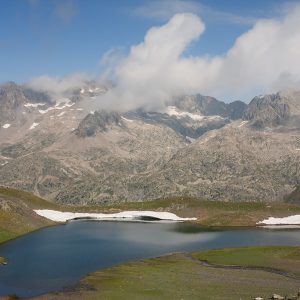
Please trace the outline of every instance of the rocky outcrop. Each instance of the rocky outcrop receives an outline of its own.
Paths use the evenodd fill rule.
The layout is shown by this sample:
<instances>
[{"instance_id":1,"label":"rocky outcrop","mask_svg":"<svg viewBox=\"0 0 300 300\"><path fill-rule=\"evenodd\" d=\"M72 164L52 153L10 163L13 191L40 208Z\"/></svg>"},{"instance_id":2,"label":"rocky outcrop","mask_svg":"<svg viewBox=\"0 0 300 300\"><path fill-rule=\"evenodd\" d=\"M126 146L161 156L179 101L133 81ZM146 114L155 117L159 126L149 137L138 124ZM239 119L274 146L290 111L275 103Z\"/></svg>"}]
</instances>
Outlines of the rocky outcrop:
<instances>
[{"instance_id":1,"label":"rocky outcrop","mask_svg":"<svg viewBox=\"0 0 300 300\"><path fill-rule=\"evenodd\" d=\"M23 105L29 102L32 103L40 103L51 104L51 99L47 94L40 92L35 91L31 89L18 85L13 82L9 82L0 86L0 124L10 121L14 120L19 117L22 117L21 113L21 109Z\"/></svg>"},{"instance_id":2,"label":"rocky outcrop","mask_svg":"<svg viewBox=\"0 0 300 300\"><path fill-rule=\"evenodd\" d=\"M233 120L237 120L242 118L247 108L248 107L246 103L241 101L235 101L228 104L227 105L227 110L229 119Z\"/></svg>"},{"instance_id":3,"label":"rocky outcrop","mask_svg":"<svg viewBox=\"0 0 300 300\"><path fill-rule=\"evenodd\" d=\"M280 125L284 125L289 119L291 114L290 109L289 102L278 93L269 95L255 97L250 103L248 107L243 116L243 119L251 121L252 126L257 128L274 127Z\"/></svg>"},{"instance_id":4,"label":"rocky outcrop","mask_svg":"<svg viewBox=\"0 0 300 300\"><path fill-rule=\"evenodd\" d=\"M97 131L103 132L115 126L124 127L124 124L121 117L118 113L115 112L97 111L87 115L80 123L78 127L75 132L77 136L82 137L89 137L95 135Z\"/></svg>"},{"instance_id":5,"label":"rocky outcrop","mask_svg":"<svg viewBox=\"0 0 300 300\"><path fill-rule=\"evenodd\" d=\"M208 131L221 128L227 124L231 122L229 119L216 116L212 118L208 117L203 117L203 119L197 120L192 119L188 117L180 118L174 117L176 116L171 116L165 113L153 112L147 112L140 109L136 111L125 114L126 117L144 121L144 122L148 122L151 124L161 124L169 127L177 133L185 138L191 138L196 139Z\"/></svg>"},{"instance_id":6,"label":"rocky outcrop","mask_svg":"<svg viewBox=\"0 0 300 300\"><path fill-rule=\"evenodd\" d=\"M175 99L174 105L178 107L180 110L189 112L194 113L199 113L199 114L208 116L211 115L218 115L222 117L228 117L228 115L227 108L225 103L214 98L209 96L205 96L199 94L195 95L181 97L176 100Z\"/></svg>"},{"instance_id":7,"label":"rocky outcrop","mask_svg":"<svg viewBox=\"0 0 300 300\"><path fill-rule=\"evenodd\" d=\"M198 95L194 95L181 97L175 100L174 105L183 111L187 111L191 113L198 113L205 116L214 116L218 115L224 118L235 120L242 118L243 115L248 105L241 101L235 101L228 104L224 103L225 102L220 101L213 97L196 94Z\"/></svg>"}]
</instances>

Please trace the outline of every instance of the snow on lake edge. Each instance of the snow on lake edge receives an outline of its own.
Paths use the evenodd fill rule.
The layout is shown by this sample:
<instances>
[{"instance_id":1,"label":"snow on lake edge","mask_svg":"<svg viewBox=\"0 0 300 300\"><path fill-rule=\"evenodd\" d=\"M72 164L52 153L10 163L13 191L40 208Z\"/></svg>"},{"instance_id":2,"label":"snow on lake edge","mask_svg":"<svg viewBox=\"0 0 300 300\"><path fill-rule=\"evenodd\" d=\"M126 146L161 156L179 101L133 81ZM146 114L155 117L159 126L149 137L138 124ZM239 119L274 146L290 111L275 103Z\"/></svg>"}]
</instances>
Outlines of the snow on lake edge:
<instances>
[{"instance_id":1,"label":"snow on lake edge","mask_svg":"<svg viewBox=\"0 0 300 300\"><path fill-rule=\"evenodd\" d=\"M197 218L181 218L176 215L172 213L166 212L144 211L126 211L118 213L109 214L103 213L77 213L56 211L54 210L43 209L41 210L34 210L34 212L41 216L56 222L65 222L77 218L92 218L98 220L118 220L123 219L132 220L139 217L150 217L157 218L161 220L174 221L184 221L197 220Z\"/></svg>"},{"instance_id":2,"label":"snow on lake edge","mask_svg":"<svg viewBox=\"0 0 300 300\"><path fill-rule=\"evenodd\" d=\"M284 217L280 218L270 217L269 218L256 223L256 224L261 225L300 225L300 215L291 215L293 216Z\"/></svg>"}]
</instances>

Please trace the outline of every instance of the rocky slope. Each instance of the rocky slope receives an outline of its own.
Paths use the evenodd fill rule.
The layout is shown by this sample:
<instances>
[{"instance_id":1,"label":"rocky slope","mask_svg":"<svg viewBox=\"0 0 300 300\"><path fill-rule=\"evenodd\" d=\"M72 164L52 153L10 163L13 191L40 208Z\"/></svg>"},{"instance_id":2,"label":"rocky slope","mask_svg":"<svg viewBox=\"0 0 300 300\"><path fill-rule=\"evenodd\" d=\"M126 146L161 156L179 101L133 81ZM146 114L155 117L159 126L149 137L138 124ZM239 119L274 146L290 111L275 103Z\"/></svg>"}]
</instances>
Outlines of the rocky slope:
<instances>
[{"instance_id":1,"label":"rocky slope","mask_svg":"<svg viewBox=\"0 0 300 300\"><path fill-rule=\"evenodd\" d=\"M32 92L32 98L26 98L29 92L24 97L24 87L16 86L22 93L17 95L7 92L0 97L0 103L13 103L16 98L18 115L13 118L6 119L9 114L15 114L16 108L12 105L5 108L6 113L0 117L0 185L32 191L36 194L57 202L78 204L93 203L103 203L138 200L139 201L170 196L187 195L212 199L221 199L231 201L251 201L282 200L300 184L300 94L296 92L283 92L254 98L249 105L239 101L228 104L209 97L199 95L182 97L174 100L159 111L152 112L141 109L127 112L88 111L89 103L94 103L107 88L87 83L85 87L80 87L57 99L50 98L45 94ZM32 105L43 102L43 106ZM25 118L20 122L18 116Z\"/></svg>"}]
</instances>

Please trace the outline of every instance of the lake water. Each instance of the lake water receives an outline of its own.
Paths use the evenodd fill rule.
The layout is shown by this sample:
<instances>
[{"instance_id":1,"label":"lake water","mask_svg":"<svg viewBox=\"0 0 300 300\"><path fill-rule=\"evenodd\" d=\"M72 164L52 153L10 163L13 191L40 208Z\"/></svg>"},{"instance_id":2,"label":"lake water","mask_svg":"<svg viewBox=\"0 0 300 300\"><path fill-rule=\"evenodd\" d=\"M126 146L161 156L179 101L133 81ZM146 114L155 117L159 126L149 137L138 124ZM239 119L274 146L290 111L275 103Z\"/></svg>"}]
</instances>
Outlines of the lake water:
<instances>
[{"instance_id":1,"label":"lake water","mask_svg":"<svg viewBox=\"0 0 300 300\"><path fill-rule=\"evenodd\" d=\"M199 226L183 223L144 223L122 222L91 222L75 221L64 225L46 228L21 237L0 246L0 256L6 257L8 261L7 266L0 266L0 295L15 294L22 296L31 296L52 291L56 291L74 284L87 273L128 261L156 256L178 251L193 251L218 248L257 245L300 245L300 230L278 230L256 229L222 230L209 230Z\"/></svg>"}]
</instances>

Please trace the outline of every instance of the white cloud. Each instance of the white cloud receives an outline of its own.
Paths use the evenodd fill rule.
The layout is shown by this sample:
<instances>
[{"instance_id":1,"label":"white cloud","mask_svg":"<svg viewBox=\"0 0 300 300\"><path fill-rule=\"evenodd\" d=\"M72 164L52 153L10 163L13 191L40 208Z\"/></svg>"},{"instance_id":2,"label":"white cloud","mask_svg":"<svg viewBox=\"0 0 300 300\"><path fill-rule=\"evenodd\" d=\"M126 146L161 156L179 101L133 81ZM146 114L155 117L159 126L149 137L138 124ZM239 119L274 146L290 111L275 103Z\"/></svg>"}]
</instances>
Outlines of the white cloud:
<instances>
[{"instance_id":1,"label":"white cloud","mask_svg":"<svg viewBox=\"0 0 300 300\"><path fill-rule=\"evenodd\" d=\"M87 74L81 73L77 73L64 77L53 77L46 75L35 78L28 82L27 86L35 90L39 91L46 92L51 95L56 96L60 96L65 92L83 86L86 81L90 80L90 78Z\"/></svg>"},{"instance_id":2,"label":"white cloud","mask_svg":"<svg viewBox=\"0 0 300 300\"><path fill-rule=\"evenodd\" d=\"M102 70L101 78L109 78L114 79L114 71L117 66L124 58L124 56L120 48L112 48L103 54L100 61L100 66Z\"/></svg>"},{"instance_id":3,"label":"white cloud","mask_svg":"<svg viewBox=\"0 0 300 300\"><path fill-rule=\"evenodd\" d=\"M114 70L117 84L104 98L99 98L100 105L122 109L130 109L139 106L158 107L174 96L185 94L201 93L231 100L237 99L248 100L259 91L263 93L274 92L280 88L293 87L300 82L300 5L292 10L283 18L257 21L253 28L239 37L229 51L223 56L208 57L206 56L184 57L183 53L190 43L199 37L204 30L204 26L199 17L193 14L177 14L167 23L160 27L153 27L147 33L143 42L132 47L128 56L119 63Z\"/></svg>"},{"instance_id":4,"label":"white cloud","mask_svg":"<svg viewBox=\"0 0 300 300\"><path fill-rule=\"evenodd\" d=\"M258 20L251 29L240 36L226 54L219 56L186 56L186 50L190 43L200 38L205 28L204 24L198 16L190 13L175 14L164 26L151 28L146 34L142 43L132 46L128 55L122 58L116 50L106 53L101 62L108 67L105 74L113 78L115 83L107 93L97 98L94 109L101 108L124 110L134 109L142 106L151 109L160 108L173 97L182 95L199 93L230 101L238 99L247 101L259 93L268 93L287 88L300 88L300 4L289 11L282 18ZM32 80L28 85L38 90L43 90L53 94L60 94L68 90L79 86L90 78L84 74L76 74L62 78L55 78L44 76Z\"/></svg>"},{"instance_id":5,"label":"white cloud","mask_svg":"<svg viewBox=\"0 0 300 300\"><path fill-rule=\"evenodd\" d=\"M199 18L192 14L177 14L166 24L160 27L154 27L149 30L146 35L143 43L132 47L129 56L122 60L115 70L115 75L117 82L117 86L109 91L104 98L99 99L101 105L110 107L112 104L114 108L123 109L130 109L139 106L150 106L148 107L160 106L171 97L184 91L189 91L189 79L186 77L178 87L173 85L182 80L181 70L178 69L178 60L183 60L179 57L191 41L196 39L204 30L204 25Z\"/></svg>"},{"instance_id":6,"label":"white cloud","mask_svg":"<svg viewBox=\"0 0 300 300\"><path fill-rule=\"evenodd\" d=\"M245 24L249 25L253 24L257 20L254 18L241 16L226 12L217 10L205 5L198 1L178 0L155 0L153 1L147 1L142 5L137 7L133 12L134 15L147 18L153 18L163 20L167 20L177 13L193 13L199 15L204 21L209 22L211 21L226 22L241 24Z\"/></svg>"}]
</instances>

